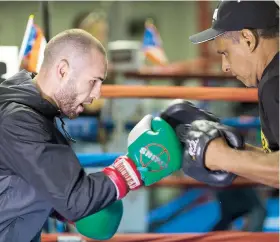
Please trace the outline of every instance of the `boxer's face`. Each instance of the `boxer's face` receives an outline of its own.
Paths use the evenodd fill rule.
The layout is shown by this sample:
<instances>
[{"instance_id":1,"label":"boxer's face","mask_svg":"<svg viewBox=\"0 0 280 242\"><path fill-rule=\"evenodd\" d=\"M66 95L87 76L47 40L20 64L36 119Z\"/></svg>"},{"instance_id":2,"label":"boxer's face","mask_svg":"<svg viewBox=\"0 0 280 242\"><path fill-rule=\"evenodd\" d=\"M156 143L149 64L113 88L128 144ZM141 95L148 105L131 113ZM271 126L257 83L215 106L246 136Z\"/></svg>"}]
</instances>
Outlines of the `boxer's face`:
<instances>
[{"instance_id":1,"label":"boxer's face","mask_svg":"<svg viewBox=\"0 0 280 242\"><path fill-rule=\"evenodd\" d=\"M92 103L92 101L99 98L102 84L103 81L106 77L107 65L107 61L103 54L93 49L91 56L80 65L82 63L78 63L72 70L69 66L69 71L67 75L67 80L62 81L62 83L60 87L55 94L55 98L61 111L67 116L72 119L77 117L84 109L84 104Z\"/></svg>"},{"instance_id":2,"label":"boxer's face","mask_svg":"<svg viewBox=\"0 0 280 242\"><path fill-rule=\"evenodd\" d=\"M214 43L216 47L217 53L222 55L222 68L224 72L229 72L238 79L244 83L248 87L256 86L257 82L257 76L255 66L255 57L248 45L245 39L240 36L226 37L222 36L215 39ZM239 32L238 33L239 36Z\"/></svg>"}]
</instances>

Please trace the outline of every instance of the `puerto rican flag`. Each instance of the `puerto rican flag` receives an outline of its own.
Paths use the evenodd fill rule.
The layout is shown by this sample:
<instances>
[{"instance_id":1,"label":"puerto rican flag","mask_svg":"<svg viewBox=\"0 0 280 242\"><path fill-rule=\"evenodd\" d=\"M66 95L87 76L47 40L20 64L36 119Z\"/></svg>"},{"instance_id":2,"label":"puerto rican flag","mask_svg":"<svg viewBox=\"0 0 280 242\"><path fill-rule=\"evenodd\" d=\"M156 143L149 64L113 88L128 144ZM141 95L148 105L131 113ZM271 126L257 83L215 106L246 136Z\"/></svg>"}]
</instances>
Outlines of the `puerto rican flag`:
<instances>
[{"instance_id":1,"label":"puerto rican flag","mask_svg":"<svg viewBox=\"0 0 280 242\"><path fill-rule=\"evenodd\" d=\"M164 65L168 63L168 61L164 50L162 46L162 41L159 33L152 21L148 20L147 20L145 24L145 29L143 39L143 46L142 46L144 54L147 60L156 65Z\"/></svg>"},{"instance_id":2,"label":"puerto rican flag","mask_svg":"<svg viewBox=\"0 0 280 242\"><path fill-rule=\"evenodd\" d=\"M24 36L20 50L19 55L19 66L21 66L23 61L25 62L25 67L28 71L38 73L39 70L43 61L45 47L46 47L47 42L44 35L43 31L34 23L34 15L30 15L28 21Z\"/></svg>"}]
</instances>

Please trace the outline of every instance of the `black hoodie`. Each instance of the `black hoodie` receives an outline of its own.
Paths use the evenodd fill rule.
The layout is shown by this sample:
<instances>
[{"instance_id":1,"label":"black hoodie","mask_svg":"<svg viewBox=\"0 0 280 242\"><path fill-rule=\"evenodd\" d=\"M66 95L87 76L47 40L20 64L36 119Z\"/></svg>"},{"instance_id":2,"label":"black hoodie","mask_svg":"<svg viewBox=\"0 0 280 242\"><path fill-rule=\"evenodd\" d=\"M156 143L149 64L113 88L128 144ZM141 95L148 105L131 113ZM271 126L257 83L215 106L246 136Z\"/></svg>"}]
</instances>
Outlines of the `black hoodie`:
<instances>
[{"instance_id":1,"label":"black hoodie","mask_svg":"<svg viewBox=\"0 0 280 242\"><path fill-rule=\"evenodd\" d=\"M31 74L23 70L0 84L0 202L0 241L21 242L30 242L41 230L46 220L54 210L70 221L74 221L100 210L116 200L116 189L111 180L101 172L87 175L78 160L65 138L56 127L55 118L60 114L56 107L41 96L32 80Z\"/></svg>"}]
</instances>

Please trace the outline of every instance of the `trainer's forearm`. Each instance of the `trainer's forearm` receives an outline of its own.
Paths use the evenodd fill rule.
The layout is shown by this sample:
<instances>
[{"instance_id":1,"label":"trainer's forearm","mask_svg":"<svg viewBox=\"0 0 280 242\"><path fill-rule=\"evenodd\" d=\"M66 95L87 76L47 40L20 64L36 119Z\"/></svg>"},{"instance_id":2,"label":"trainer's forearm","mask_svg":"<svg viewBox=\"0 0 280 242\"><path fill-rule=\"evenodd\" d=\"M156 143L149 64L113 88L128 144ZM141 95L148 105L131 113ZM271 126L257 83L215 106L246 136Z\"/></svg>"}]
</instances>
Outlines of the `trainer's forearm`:
<instances>
[{"instance_id":1,"label":"trainer's forearm","mask_svg":"<svg viewBox=\"0 0 280 242\"><path fill-rule=\"evenodd\" d=\"M266 185L279 188L279 152L271 153L269 154L261 153L254 151L245 151L231 150L229 154L232 157L228 161L224 163L224 169L231 172L244 177Z\"/></svg>"},{"instance_id":2,"label":"trainer's forearm","mask_svg":"<svg viewBox=\"0 0 280 242\"><path fill-rule=\"evenodd\" d=\"M219 169L234 173L239 176L241 176L259 183L270 186L274 187L279 188L279 152L268 153L264 153L256 147L246 147L246 150L240 151L241 150L230 149L224 146L219 145L220 150L217 150L217 146L213 144L212 149L209 145L209 159L213 160L211 163L216 159L216 164L215 169ZM215 148L216 150L216 158L213 157L213 155ZM206 157L207 160L207 154Z\"/></svg>"}]
</instances>

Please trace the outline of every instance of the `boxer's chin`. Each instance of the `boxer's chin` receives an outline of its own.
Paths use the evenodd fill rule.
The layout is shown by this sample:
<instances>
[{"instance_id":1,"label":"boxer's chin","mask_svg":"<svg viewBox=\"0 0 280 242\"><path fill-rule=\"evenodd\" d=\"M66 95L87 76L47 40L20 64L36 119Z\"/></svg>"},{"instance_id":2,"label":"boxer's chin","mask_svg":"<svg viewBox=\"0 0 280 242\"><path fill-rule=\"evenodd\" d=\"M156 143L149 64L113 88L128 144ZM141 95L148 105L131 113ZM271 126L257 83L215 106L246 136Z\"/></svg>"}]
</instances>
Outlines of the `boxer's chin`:
<instances>
[{"instance_id":1,"label":"boxer's chin","mask_svg":"<svg viewBox=\"0 0 280 242\"><path fill-rule=\"evenodd\" d=\"M76 109L72 108L74 109L62 109L63 114L69 118L70 119L74 119L78 117L79 115L79 113L77 109L75 108Z\"/></svg>"},{"instance_id":2,"label":"boxer's chin","mask_svg":"<svg viewBox=\"0 0 280 242\"><path fill-rule=\"evenodd\" d=\"M74 119L78 117L80 113L76 110L71 112L70 111L69 115L67 115L69 119Z\"/></svg>"},{"instance_id":3,"label":"boxer's chin","mask_svg":"<svg viewBox=\"0 0 280 242\"><path fill-rule=\"evenodd\" d=\"M72 113L67 117L70 119L74 119L78 117L79 115L80 114Z\"/></svg>"}]
</instances>

